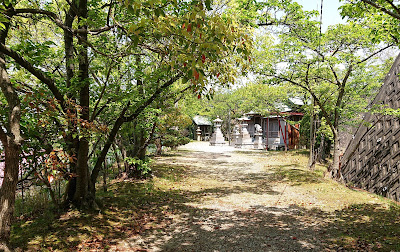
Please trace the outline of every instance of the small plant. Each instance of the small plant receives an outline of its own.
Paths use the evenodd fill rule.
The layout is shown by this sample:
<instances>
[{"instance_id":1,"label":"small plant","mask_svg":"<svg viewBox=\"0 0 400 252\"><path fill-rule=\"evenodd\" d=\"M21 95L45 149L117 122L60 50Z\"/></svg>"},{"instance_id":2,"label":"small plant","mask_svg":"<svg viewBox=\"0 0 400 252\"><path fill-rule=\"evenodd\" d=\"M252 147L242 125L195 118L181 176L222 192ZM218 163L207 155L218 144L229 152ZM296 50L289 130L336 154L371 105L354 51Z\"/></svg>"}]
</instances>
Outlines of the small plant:
<instances>
[{"instance_id":1,"label":"small plant","mask_svg":"<svg viewBox=\"0 0 400 252\"><path fill-rule=\"evenodd\" d=\"M130 167L129 177L147 177L150 173L151 175L151 169L150 165L151 163L151 159L147 158L146 158L143 160L140 159L135 157L126 157L125 160L129 165Z\"/></svg>"}]
</instances>

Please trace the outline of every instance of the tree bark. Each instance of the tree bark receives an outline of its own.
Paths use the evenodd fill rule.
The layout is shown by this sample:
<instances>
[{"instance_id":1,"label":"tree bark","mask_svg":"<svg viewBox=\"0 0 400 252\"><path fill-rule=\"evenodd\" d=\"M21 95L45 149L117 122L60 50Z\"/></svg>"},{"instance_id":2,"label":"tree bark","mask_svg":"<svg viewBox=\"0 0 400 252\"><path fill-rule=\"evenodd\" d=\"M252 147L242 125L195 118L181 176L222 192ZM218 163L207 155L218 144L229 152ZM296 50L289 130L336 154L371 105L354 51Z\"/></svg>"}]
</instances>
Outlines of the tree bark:
<instances>
[{"instance_id":1,"label":"tree bark","mask_svg":"<svg viewBox=\"0 0 400 252\"><path fill-rule=\"evenodd\" d=\"M73 36L70 31L64 30L64 44L66 64L66 84L67 88L71 89L72 84L72 80L74 77L74 72L75 68L74 61L74 43ZM67 151L70 156L77 156L77 152L79 149L79 139L73 137L74 134L77 134L77 130L75 125L69 123L68 128L68 133L64 138L67 145ZM66 189L64 205L68 206L73 202L76 192L77 177L73 177L69 179ZM73 23L75 18L76 14L73 10L77 9L76 1L72 1L69 9L66 13L64 24L67 27L72 30ZM77 161L72 161L70 165L70 174L76 174L77 170ZM69 91L67 96L75 102L76 101L75 94ZM75 109L69 108L67 113L73 114L77 116Z\"/></svg>"},{"instance_id":2,"label":"tree bark","mask_svg":"<svg viewBox=\"0 0 400 252\"><path fill-rule=\"evenodd\" d=\"M12 221L13 217L15 202L16 187L18 180L19 163L20 145L15 143L14 139L7 137L7 144L5 147L5 166L4 177L2 185L0 189L0 250L4 248L4 251L11 251L9 247L9 241Z\"/></svg>"},{"instance_id":3,"label":"tree bark","mask_svg":"<svg viewBox=\"0 0 400 252\"><path fill-rule=\"evenodd\" d=\"M155 138L156 151L156 155L161 155L162 153L162 147L161 140L162 142L161 138L157 138L156 140Z\"/></svg>"},{"instance_id":4,"label":"tree bark","mask_svg":"<svg viewBox=\"0 0 400 252\"><path fill-rule=\"evenodd\" d=\"M6 70L6 63L4 59L4 55L0 53L0 87L2 92L8 103L8 121L6 125L0 125L0 139L3 145L5 152L5 161L4 176L0 191L0 250L10 251L9 244L10 232L14 210L16 189L18 180L19 164L19 157L23 140L21 136L20 128L21 108L19 98L13 86L12 85ZM1 43L3 44L7 35L8 25L0 34ZM6 133L3 128L7 129Z\"/></svg>"},{"instance_id":5,"label":"tree bark","mask_svg":"<svg viewBox=\"0 0 400 252\"><path fill-rule=\"evenodd\" d=\"M326 161L325 158L326 145L325 140L325 136L326 135L322 134L321 139L320 145L319 145L316 158L316 162L323 163Z\"/></svg>"},{"instance_id":6,"label":"tree bark","mask_svg":"<svg viewBox=\"0 0 400 252\"><path fill-rule=\"evenodd\" d=\"M340 180L341 176L340 169L340 150L339 135L337 130L333 133L334 142L333 161L329 171L327 175L329 175L327 176L336 180Z\"/></svg>"},{"instance_id":7,"label":"tree bark","mask_svg":"<svg viewBox=\"0 0 400 252\"><path fill-rule=\"evenodd\" d=\"M310 151L309 158L308 167L310 170L314 170L315 166L315 154L314 156L315 148L315 131L316 129L314 128L315 124L314 125L315 117L315 110L314 112L315 104L314 99L313 99L311 112L310 119Z\"/></svg>"},{"instance_id":8,"label":"tree bark","mask_svg":"<svg viewBox=\"0 0 400 252\"><path fill-rule=\"evenodd\" d=\"M77 167L76 171L77 177L75 194L72 202L79 208L92 208L94 201L94 192L90 196L89 187L90 182L88 162L89 148L89 141L85 135L85 126L89 121L90 116L89 105L90 101L89 86L89 68L88 51L86 43L79 41L80 50L79 51L79 70L78 77L81 87L79 91L79 99L81 110L81 121L77 125L81 128L78 153L77 154ZM78 16L79 23L84 22L79 27L79 29L87 30L87 25L85 24L88 12L87 0L80 0L79 3ZM87 42L87 33L83 33L82 38Z\"/></svg>"},{"instance_id":9,"label":"tree bark","mask_svg":"<svg viewBox=\"0 0 400 252\"><path fill-rule=\"evenodd\" d=\"M107 162L105 159L104 163L103 174L103 191L106 192L107 192L107 172L108 174L107 167Z\"/></svg>"},{"instance_id":10,"label":"tree bark","mask_svg":"<svg viewBox=\"0 0 400 252\"><path fill-rule=\"evenodd\" d=\"M114 143L113 142L112 146L116 160L117 165L118 169L118 175L116 176L120 176L122 172L121 165L121 160L118 154L116 144Z\"/></svg>"}]
</instances>

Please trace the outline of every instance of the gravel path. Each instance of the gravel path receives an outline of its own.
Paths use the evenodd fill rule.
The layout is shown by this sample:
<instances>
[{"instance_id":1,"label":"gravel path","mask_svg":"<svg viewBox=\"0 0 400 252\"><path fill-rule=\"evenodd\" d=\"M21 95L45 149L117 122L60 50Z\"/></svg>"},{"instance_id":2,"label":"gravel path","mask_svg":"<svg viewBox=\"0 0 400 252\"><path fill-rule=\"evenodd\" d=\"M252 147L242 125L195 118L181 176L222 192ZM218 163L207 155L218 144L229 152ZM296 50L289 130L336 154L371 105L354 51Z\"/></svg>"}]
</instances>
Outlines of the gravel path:
<instances>
[{"instance_id":1,"label":"gravel path","mask_svg":"<svg viewBox=\"0 0 400 252\"><path fill-rule=\"evenodd\" d=\"M264 152L256 151L242 151L229 147L215 147L203 142L194 142L180 148L179 155L160 157L156 162L163 163L189 166L187 175L190 179L187 186L192 191L200 192L201 198L185 203L182 208L174 217L171 225L163 230L154 231L141 237L123 241L121 246L126 248L141 247L151 251L309 251L330 251L324 243L324 229L326 225L321 215L314 211L308 211L293 204L299 201L317 204L316 200L306 195L296 192L295 188L283 183L274 182L271 178L275 175L265 168L269 157Z\"/></svg>"}]
</instances>

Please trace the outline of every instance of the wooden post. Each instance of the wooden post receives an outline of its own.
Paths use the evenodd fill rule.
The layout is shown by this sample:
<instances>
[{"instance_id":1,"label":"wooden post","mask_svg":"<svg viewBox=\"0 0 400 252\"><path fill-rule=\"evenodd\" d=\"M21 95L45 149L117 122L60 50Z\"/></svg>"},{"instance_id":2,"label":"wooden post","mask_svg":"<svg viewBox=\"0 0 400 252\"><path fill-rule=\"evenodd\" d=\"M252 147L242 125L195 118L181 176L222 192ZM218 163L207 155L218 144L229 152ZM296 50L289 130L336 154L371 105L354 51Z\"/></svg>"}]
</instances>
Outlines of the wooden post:
<instances>
[{"instance_id":1,"label":"wooden post","mask_svg":"<svg viewBox=\"0 0 400 252\"><path fill-rule=\"evenodd\" d=\"M269 136L269 117L267 117L267 125L266 130L267 128L266 133L266 149L268 152L268 148Z\"/></svg>"},{"instance_id":2,"label":"wooden post","mask_svg":"<svg viewBox=\"0 0 400 252\"><path fill-rule=\"evenodd\" d=\"M285 151L287 151L286 135L286 125L285 128L285 132L283 132L283 129L280 123L280 120L279 113L277 117L278 121L279 129L282 135L284 142L285 147Z\"/></svg>"}]
</instances>

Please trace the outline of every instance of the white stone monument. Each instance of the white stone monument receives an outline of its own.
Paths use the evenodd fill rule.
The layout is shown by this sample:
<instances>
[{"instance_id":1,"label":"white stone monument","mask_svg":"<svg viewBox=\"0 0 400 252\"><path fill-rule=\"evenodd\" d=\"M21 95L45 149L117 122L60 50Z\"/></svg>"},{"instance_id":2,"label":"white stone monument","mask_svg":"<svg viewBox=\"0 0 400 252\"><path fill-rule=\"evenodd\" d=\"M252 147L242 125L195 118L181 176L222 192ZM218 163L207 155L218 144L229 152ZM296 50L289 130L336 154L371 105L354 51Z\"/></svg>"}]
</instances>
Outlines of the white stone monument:
<instances>
[{"instance_id":1,"label":"white stone monument","mask_svg":"<svg viewBox=\"0 0 400 252\"><path fill-rule=\"evenodd\" d=\"M196 131L197 139L197 141L201 141L201 136L202 132L199 126Z\"/></svg>"},{"instance_id":2,"label":"white stone monument","mask_svg":"<svg viewBox=\"0 0 400 252\"><path fill-rule=\"evenodd\" d=\"M241 131L236 144L235 142L235 147L238 148L253 148L253 143L249 133L247 129L248 124L247 121L251 120L245 116L242 116L244 117L238 119L241 123Z\"/></svg>"},{"instance_id":3,"label":"white stone monument","mask_svg":"<svg viewBox=\"0 0 400 252\"><path fill-rule=\"evenodd\" d=\"M237 144L239 140L240 131L239 130L239 125L235 125L234 128L233 135L232 133L233 138L232 136L231 146L235 146L236 142Z\"/></svg>"},{"instance_id":4,"label":"white stone monument","mask_svg":"<svg viewBox=\"0 0 400 252\"><path fill-rule=\"evenodd\" d=\"M262 137L263 135L262 131L262 127L258 124L255 124L255 132L254 136L255 136L254 144L254 148L257 149L264 149L263 141Z\"/></svg>"},{"instance_id":5,"label":"white stone monument","mask_svg":"<svg viewBox=\"0 0 400 252\"><path fill-rule=\"evenodd\" d=\"M223 120L222 120L218 117L212 122L214 122L215 130L212 136L210 141L210 145L213 146L223 145L225 144L225 140L221 130L221 127Z\"/></svg>"}]
</instances>

